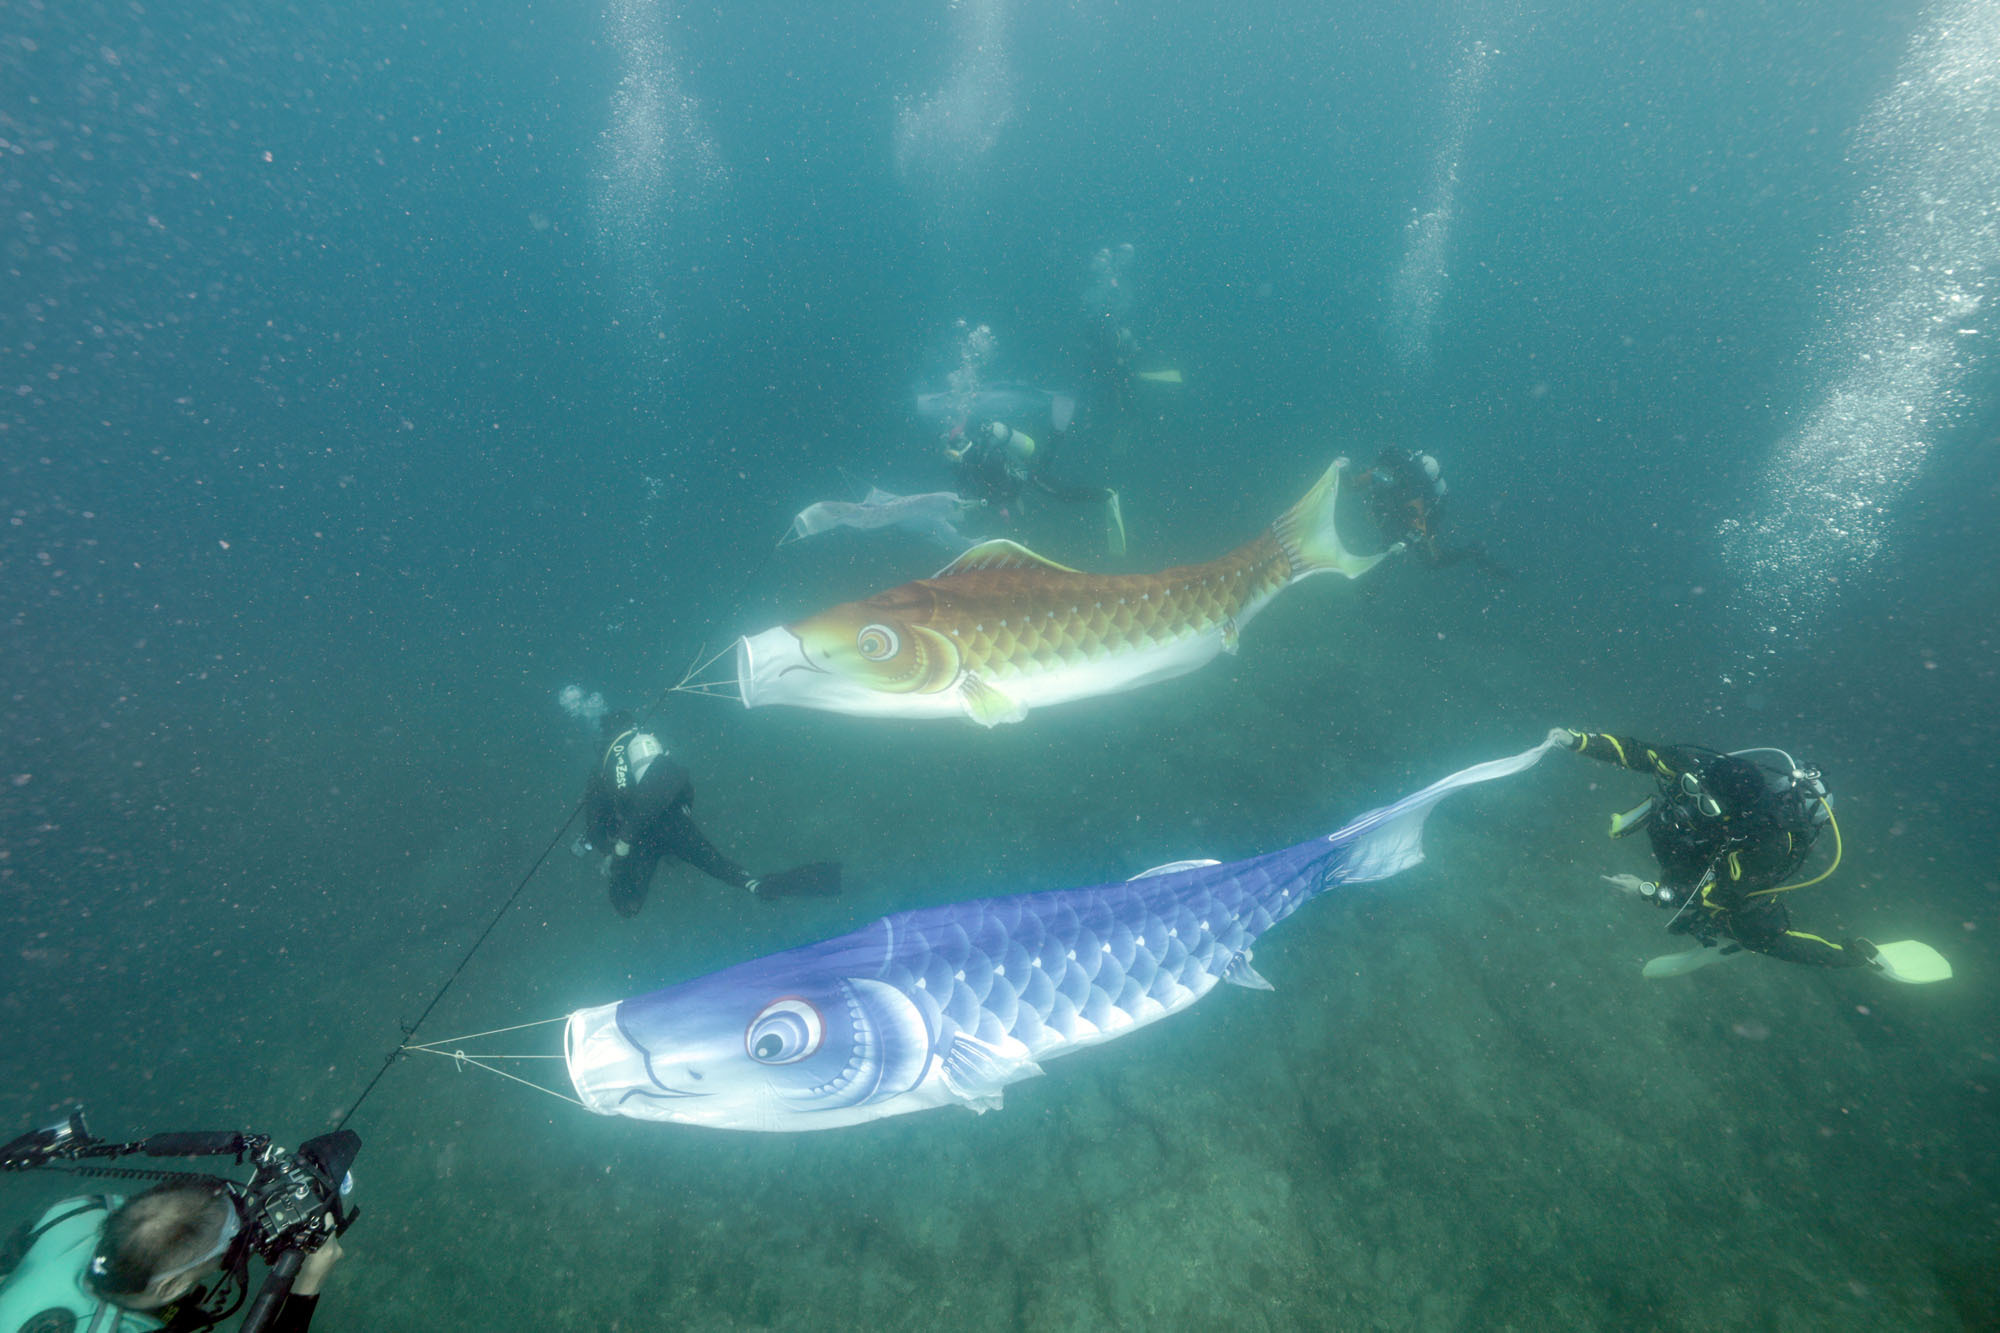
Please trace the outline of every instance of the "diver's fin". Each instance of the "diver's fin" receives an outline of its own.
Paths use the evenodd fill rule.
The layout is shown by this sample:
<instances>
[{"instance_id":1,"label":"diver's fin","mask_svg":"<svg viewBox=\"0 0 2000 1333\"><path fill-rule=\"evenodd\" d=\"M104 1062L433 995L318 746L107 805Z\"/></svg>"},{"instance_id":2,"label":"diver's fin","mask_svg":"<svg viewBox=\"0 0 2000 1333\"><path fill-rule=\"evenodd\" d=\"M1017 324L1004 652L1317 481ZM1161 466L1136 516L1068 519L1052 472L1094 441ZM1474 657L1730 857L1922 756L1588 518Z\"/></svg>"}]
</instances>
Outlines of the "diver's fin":
<instances>
[{"instance_id":1,"label":"diver's fin","mask_svg":"<svg viewBox=\"0 0 2000 1333\"><path fill-rule=\"evenodd\" d=\"M1000 724L1021 721L1027 714L1026 707L1003 691L993 686L974 674L968 672L962 676L957 688L960 703L970 718L984 727L990 728Z\"/></svg>"},{"instance_id":2,"label":"diver's fin","mask_svg":"<svg viewBox=\"0 0 2000 1333\"><path fill-rule=\"evenodd\" d=\"M1950 979L1953 972L1948 960L1931 946L1915 940L1902 940L1879 945L1871 965L1891 979L1908 984L1922 984Z\"/></svg>"},{"instance_id":3,"label":"diver's fin","mask_svg":"<svg viewBox=\"0 0 2000 1333\"><path fill-rule=\"evenodd\" d=\"M1134 378L1140 380L1151 382L1176 385L1184 383L1181 370L1168 368L1160 370L1135 372Z\"/></svg>"},{"instance_id":4,"label":"diver's fin","mask_svg":"<svg viewBox=\"0 0 2000 1333\"><path fill-rule=\"evenodd\" d=\"M1150 868L1130 877L1127 882L1221 864L1213 859L1194 859L1168 863Z\"/></svg>"},{"instance_id":5,"label":"diver's fin","mask_svg":"<svg viewBox=\"0 0 2000 1333\"><path fill-rule=\"evenodd\" d=\"M1354 579L1373 567L1384 555L1357 556L1344 547L1335 526L1335 504L1339 488L1340 468L1338 462L1328 468L1312 489L1271 525L1271 532L1290 561L1290 583L1320 572L1338 572Z\"/></svg>"},{"instance_id":6,"label":"diver's fin","mask_svg":"<svg viewBox=\"0 0 2000 1333\"><path fill-rule=\"evenodd\" d=\"M818 897L838 895L841 891L841 865L837 862L816 862L781 871L752 881L752 893L759 898L771 899L783 897Z\"/></svg>"},{"instance_id":7,"label":"diver's fin","mask_svg":"<svg viewBox=\"0 0 2000 1333\"><path fill-rule=\"evenodd\" d=\"M932 577L941 578L975 571L1038 568L1069 573L1080 572L1050 560L1008 539L993 539L972 547Z\"/></svg>"},{"instance_id":8,"label":"diver's fin","mask_svg":"<svg viewBox=\"0 0 2000 1333\"><path fill-rule=\"evenodd\" d=\"M1235 618L1231 617L1224 622L1221 632L1221 648L1224 653L1233 656L1238 653L1240 645L1239 629Z\"/></svg>"},{"instance_id":9,"label":"diver's fin","mask_svg":"<svg viewBox=\"0 0 2000 1333\"><path fill-rule=\"evenodd\" d=\"M1661 956L1647 961L1642 970L1642 976L1648 979L1663 979L1687 974L1742 952L1741 950L1704 946L1682 952Z\"/></svg>"},{"instance_id":10,"label":"diver's fin","mask_svg":"<svg viewBox=\"0 0 2000 1333\"><path fill-rule=\"evenodd\" d=\"M1030 1058L1011 1058L976 1038L960 1033L952 1039L941 1060L940 1075L953 1096L979 1112L1000 1107L1003 1090L1008 1084L1043 1074L1042 1068Z\"/></svg>"},{"instance_id":11,"label":"diver's fin","mask_svg":"<svg viewBox=\"0 0 2000 1333\"><path fill-rule=\"evenodd\" d=\"M1126 535L1120 498L1117 490L1106 490L1106 534L1108 551L1113 556L1124 556L1126 549Z\"/></svg>"},{"instance_id":12,"label":"diver's fin","mask_svg":"<svg viewBox=\"0 0 2000 1333\"><path fill-rule=\"evenodd\" d=\"M1270 991L1275 989L1270 982L1260 975L1252 966L1250 953L1246 951L1235 955L1222 973L1220 979L1224 982L1256 990Z\"/></svg>"},{"instance_id":13,"label":"diver's fin","mask_svg":"<svg viewBox=\"0 0 2000 1333\"><path fill-rule=\"evenodd\" d=\"M1612 838L1622 838L1644 826L1654 812L1655 798L1650 796L1637 806L1627 812L1615 813L1611 816L1608 836Z\"/></svg>"}]
</instances>

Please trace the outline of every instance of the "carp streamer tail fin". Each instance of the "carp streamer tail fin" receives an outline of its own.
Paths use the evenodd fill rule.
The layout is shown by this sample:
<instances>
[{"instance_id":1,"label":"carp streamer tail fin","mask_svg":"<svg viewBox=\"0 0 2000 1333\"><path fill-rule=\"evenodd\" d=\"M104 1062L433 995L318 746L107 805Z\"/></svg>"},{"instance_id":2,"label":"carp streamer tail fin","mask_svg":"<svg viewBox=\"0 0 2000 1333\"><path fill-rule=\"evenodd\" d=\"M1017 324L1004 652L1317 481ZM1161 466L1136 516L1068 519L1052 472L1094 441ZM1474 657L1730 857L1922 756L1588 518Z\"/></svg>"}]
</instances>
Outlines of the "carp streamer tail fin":
<instances>
[{"instance_id":1,"label":"carp streamer tail fin","mask_svg":"<svg viewBox=\"0 0 2000 1333\"><path fill-rule=\"evenodd\" d=\"M1359 556L1346 549L1335 526L1335 511L1340 479L1340 464L1330 466L1311 490L1272 524L1272 531L1290 562L1290 581L1294 582L1317 573L1336 572L1355 579L1373 567L1384 555Z\"/></svg>"}]
</instances>

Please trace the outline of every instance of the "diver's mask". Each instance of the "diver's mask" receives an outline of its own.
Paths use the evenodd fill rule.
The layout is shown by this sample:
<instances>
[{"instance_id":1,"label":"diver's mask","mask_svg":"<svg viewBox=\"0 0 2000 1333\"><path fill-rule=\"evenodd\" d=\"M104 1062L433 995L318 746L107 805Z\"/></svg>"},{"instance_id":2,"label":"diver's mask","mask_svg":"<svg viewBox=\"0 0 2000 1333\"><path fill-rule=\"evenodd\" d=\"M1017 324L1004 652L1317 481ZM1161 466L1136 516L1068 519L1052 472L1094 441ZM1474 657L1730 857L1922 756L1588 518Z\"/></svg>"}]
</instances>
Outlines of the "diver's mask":
<instances>
[{"instance_id":1,"label":"diver's mask","mask_svg":"<svg viewBox=\"0 0 2000 1333\"><path fill-rule=\"evenodd\" d=\"M1681 790L1693 807L1703 816L1711 819L1721 817L1723 812L1720 803L1704 789L1698 777L1692 772L1682 774L1679 781Z\"/></svg>"}]
</instances>

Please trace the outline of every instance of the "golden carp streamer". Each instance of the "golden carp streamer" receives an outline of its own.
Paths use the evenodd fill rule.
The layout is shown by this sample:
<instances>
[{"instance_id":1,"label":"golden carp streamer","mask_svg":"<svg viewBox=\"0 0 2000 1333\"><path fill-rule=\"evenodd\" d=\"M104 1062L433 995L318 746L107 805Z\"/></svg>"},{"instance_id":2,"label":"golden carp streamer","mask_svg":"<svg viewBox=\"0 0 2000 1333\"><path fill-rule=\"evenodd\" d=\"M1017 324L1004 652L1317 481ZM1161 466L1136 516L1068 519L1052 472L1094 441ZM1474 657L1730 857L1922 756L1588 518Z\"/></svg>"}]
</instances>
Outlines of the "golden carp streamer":
<instances>
[{"instance_id":1,"label":"golden carp streamer","mask_svg":"<svg viewBox=\"0 0 2000 1333\"><path fill-rule=\"evenodd\" d=\"M1256 539L1212 562L1140 575L1087 574L1049 561L1009 540L977 545L936 575L738 641L738 685L745 707L787 704L864 716L920 718L965 715L987 727L1022 719L1030 708L1123 691L1196 670L1221 652L1236 652L1239 630L1285 587L1319 572L1358 577L1383 557L1356 557L1341 544L1333 518L1340 474L1336 463L1309 492Z\"/></svg>"}]
</instances>

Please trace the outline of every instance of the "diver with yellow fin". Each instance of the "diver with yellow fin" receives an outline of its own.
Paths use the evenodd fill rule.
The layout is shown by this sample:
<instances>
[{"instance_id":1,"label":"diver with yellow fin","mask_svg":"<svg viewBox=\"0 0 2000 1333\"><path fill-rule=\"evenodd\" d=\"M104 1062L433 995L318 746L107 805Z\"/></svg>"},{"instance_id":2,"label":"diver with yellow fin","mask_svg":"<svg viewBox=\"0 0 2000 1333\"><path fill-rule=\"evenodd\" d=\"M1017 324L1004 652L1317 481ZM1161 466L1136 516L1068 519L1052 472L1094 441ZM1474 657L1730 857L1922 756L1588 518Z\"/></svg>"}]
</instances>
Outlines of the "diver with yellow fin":
<instances>
[{"instance_id":1,"label":"diver with yellow fin","mask_svg":"<svg viewBox=\"0 0 2000 1333\"><path fill-rule=\"evenodd\" d=\"M1467 560L1489 577L1505 580L1513 578L1513 570L1490 558L1482 542L1448 544L1442 539L1449 487L1441 474L1441 463L1429 453L1392 446L1384 449L1370 467L1354 474L1351 482L1362 497L1385 543L1412 551L1421 562L1430 568L1444 568Z\"/></svg>"},{"instance_id":2,"label":"diver with yellow fin","mask_svg":"<svg viewBox=\"0 0 2000 1333\"><path fill-rule=\"evenodd\" d=\"M1801 767L1781 750L1755 749L1726 754L1691 745L1661 746L1624 736L1556 728L1549 733L1550 744L1656 778L1659 791L1634 809L1612 817L1610 835L1616 839L1645 828L1661 871L1657 883L1626 874L1602 877L1623 891L1670 911L1669 932L1693 936L1700 948L1651 960L1643 970L1648 979L1680 975L1745 950L1797 963L1834 968L1869 966L1892 979L1913 984L1943 980L1952 975L1949 963L1929 945L1907 940L1878 945L1858 936L1835 942L1793 927L1781 894L1824 881L1841 860L1840 832L1818 771ZM1824 829L1832 831L1834 851L1831 863L1817 875L1794 882ZM1765 766L1748 757L1763 753L1782 757L1784 768Z\"/></svg>"},{"instance_id":3,"label":"diver with yellow fin","mask_svg":"<svg viewBox=\"0 0 2000 1333\"><path fill-rule=\"evenodd\" d=\"M1115 410L1121 418L1131 416L1135 410L1133 385L1140 382L1176 386L1184 384L1183 372L1176 368L1141 370L1135 365L1141 354L1137 336L1125 325L1106 322L1101 328L1097 345L1099 358L1098 376L1108 383Z\"/></svg>"},{"instance_id":4,"label":"diver with yellow fin","mask_svg":"<svg viewBox=\"0 0 2000 1333\"><path fill-rule=\"evenodd\" d=\"M1140 369L1141 343L1133 328L1137 292L1134 277L1136 250L1130 242L1098 248L1089 261L1089 277L1081 298L1083 340L1098 408L1109 412L1113 428L1115 452L1124 452L1140 415L1134 387L1139 384L1181 386L1185 379L1178 368Z\"/></svg>"},{"instance_id":5,"label":"diver with yellow fin","mask_svg":"<svg viewBox=\"0 0 2000 1333\"><path fill-rule=\"evenodd\" d=\"M966 432L962 445L945 448L945 457L956 465L958 493L966 499L981 503L1009 524L1019 516L1025 492L1031 489L1052 499L1068 503L1103 503L1108 551L1115 556L1124 554L1126 541L1119 493L1109 487L1069 485L1052 480L1045 472L1046 454L1032 437L1000 420L993 420Z\"/></svg>"}]
</instances>

